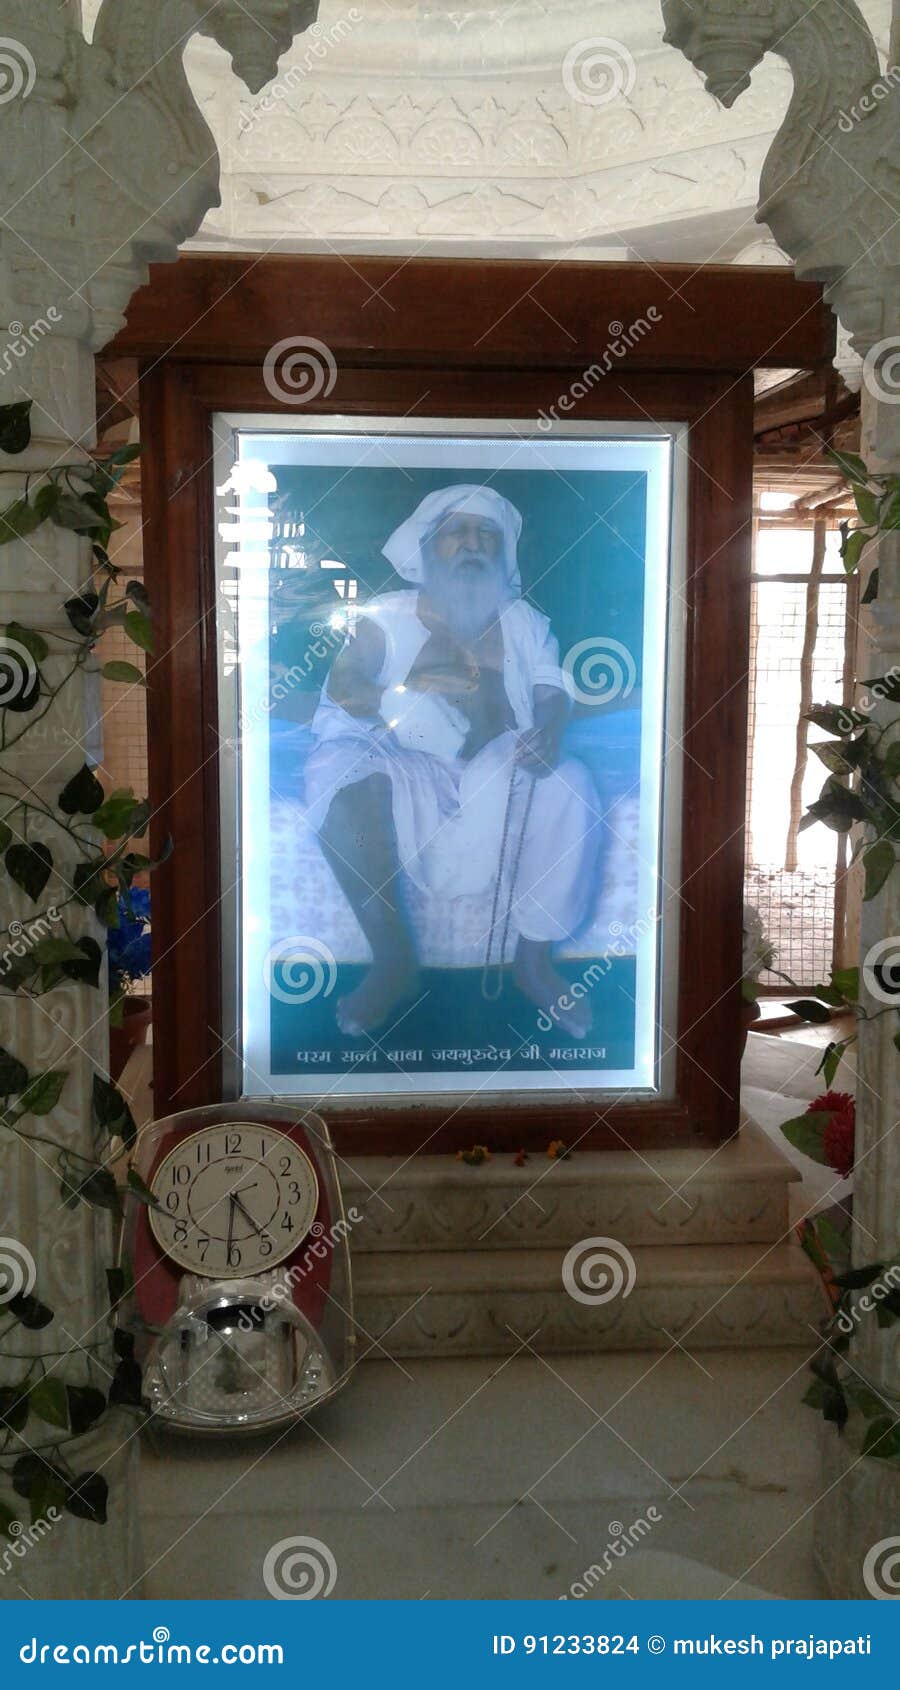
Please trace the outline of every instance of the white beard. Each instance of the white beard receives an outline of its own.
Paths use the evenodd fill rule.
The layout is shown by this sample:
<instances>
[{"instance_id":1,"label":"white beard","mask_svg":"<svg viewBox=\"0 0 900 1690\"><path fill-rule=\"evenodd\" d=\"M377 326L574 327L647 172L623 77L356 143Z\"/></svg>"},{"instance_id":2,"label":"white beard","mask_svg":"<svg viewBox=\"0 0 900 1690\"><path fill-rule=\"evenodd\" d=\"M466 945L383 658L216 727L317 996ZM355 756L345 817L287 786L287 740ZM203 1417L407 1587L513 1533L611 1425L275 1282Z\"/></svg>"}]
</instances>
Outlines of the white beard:
<instances>
[{"instance_id":1,"label":"white beard","mask_svg":"<svg viewBox=\"0 0 900 1690\"><path fill-rule=\"evenodd\" d=\"M444 566L425 559L424 588L430 605L455 638L466 644L481 635L496 618L499 611L511 596L502 562L488 560L481 557L482 569L449 570Z\"/></svg>"}]
</instances>

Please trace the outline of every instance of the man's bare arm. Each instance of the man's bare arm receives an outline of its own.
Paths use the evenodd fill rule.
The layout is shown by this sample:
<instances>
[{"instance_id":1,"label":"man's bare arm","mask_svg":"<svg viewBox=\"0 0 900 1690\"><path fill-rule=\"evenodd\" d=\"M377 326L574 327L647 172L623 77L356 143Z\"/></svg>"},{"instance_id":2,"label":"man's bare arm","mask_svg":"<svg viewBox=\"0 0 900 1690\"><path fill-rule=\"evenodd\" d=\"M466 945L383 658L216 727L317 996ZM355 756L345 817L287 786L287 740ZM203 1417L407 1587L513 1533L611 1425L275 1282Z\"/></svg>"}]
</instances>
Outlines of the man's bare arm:
<instances>
[{"instance_id":1,"label":"man's bare arm","mask_svg":"<svg viewBox=\"0 0 900 1690\"><path fill-rule=\"evenodd\" d=\"M373 620L360 615L354 637L338 655L333 664L328 677L327 690L329 697L352 716L369 719L379 717L381 689L376 680L384 662L386 647L384 634Z\"/></svg>"}]
</instances>

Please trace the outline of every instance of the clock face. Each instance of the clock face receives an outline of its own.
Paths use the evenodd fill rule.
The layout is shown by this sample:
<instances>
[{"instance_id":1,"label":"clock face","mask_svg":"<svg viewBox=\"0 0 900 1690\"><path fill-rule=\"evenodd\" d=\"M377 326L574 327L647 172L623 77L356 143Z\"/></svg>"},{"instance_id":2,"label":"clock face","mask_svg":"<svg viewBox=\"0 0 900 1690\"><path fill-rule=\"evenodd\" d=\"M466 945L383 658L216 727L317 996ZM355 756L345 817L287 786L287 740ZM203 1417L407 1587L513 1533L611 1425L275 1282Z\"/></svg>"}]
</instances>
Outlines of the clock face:
<instances>
[{"instance_id":1,"label":"clock face","mask_svg":"<svg viewBox=\"0 0 900 1690\"><path fill-rule=\"evenodd\" d=\"M158 1243L171 1259L192 1273L215 1279L243 1278L271 1270L297 1249L311 1227L319 1201L318 1179L310 1159L290 1138L271 1127L245 1121L212 1126L182 1140L164 1159L153 1177L151 1190L160 1207L149 1209L150 1224Z\"/></svg>"}]
</instances>

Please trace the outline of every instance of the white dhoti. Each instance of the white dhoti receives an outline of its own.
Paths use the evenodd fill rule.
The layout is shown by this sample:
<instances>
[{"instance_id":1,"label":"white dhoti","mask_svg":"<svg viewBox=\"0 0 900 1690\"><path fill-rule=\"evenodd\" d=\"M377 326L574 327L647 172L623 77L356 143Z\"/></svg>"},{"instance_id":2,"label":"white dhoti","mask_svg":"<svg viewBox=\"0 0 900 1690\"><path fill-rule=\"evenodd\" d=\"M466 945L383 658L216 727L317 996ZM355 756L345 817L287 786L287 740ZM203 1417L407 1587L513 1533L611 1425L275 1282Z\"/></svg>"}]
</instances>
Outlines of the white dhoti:
<instances>
[{"instance_id":1,"label":"white dhoti","mask_svg":"<svg viewBox=\"0 0 900 1690\"><path fill-rule=\"evenodd\" d=\"M597 791L584 763L566 758L551 774L535 780L514 761L519 733L510 729L488 743L470 761L441 756L400 743L391 732L354 723L348 716L346 731L333 733L314 748L306 767L306 807L311 827L320 831L335 793L376 773L391 781L393 819L400 865L422 892L449 899L494 890L503 855L503 878L498 905L502 921L511 905L509 932L536 941L564 941L573 937L586 917L594 891L600 815Z\"/></svg>"}]
</instances>

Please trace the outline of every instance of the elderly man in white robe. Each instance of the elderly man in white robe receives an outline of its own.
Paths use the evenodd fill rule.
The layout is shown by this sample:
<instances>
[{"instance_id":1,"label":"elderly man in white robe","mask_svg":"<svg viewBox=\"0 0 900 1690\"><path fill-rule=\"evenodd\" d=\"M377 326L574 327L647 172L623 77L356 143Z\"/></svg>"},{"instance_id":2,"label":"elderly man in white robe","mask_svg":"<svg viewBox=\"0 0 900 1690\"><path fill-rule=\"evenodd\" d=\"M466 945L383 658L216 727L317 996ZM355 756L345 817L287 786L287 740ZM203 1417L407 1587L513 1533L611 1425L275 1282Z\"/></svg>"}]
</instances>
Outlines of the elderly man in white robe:
<instances>
[{"instance_id":1,"label":"elderly man in white robe","mask_svg":"<svg viewBox=\"0 0 900 1690\"><path fill-rule=\"evenodd\" d=\"M577 933L593 892L599 813L596 789L584 763L560 755L570 704L549 620L522 598L517 552L522 516L510 502L488 486L454 485L429 494L384 545L384 554L410 587L370 600L332 667L312 724L316 742L305 771L307 812L331 867L370 945L373 963L359 986L337 1003L337 1024L350 1037L373 1033L394 1018L419 989L420 958L404 905L401 870L423 891L441 899L493 891L494 917L485 937L485 960L496 960L498 941L514 944L513 979L526 998L577 1039L588 1035L591 1018L584 999L565 1012L558 1005L568 986L553 964L553 946Z\"/></svg>"}]
</instances>

